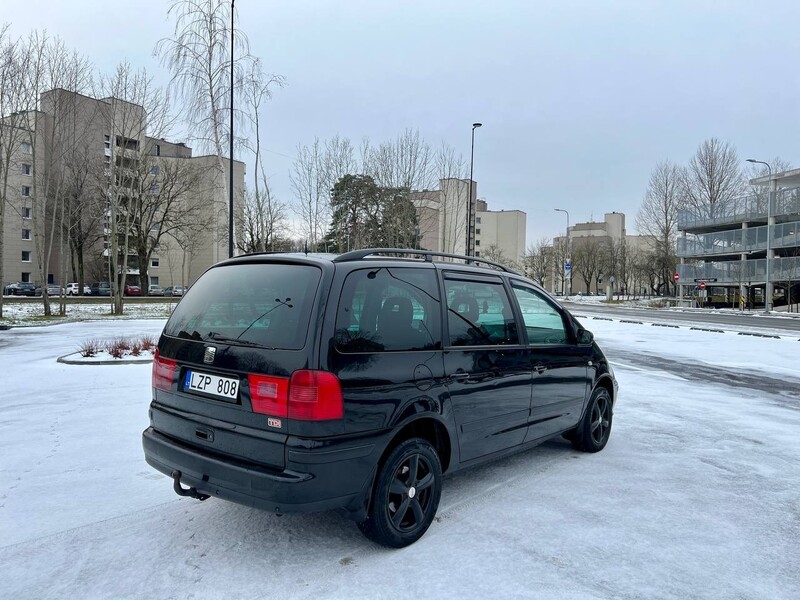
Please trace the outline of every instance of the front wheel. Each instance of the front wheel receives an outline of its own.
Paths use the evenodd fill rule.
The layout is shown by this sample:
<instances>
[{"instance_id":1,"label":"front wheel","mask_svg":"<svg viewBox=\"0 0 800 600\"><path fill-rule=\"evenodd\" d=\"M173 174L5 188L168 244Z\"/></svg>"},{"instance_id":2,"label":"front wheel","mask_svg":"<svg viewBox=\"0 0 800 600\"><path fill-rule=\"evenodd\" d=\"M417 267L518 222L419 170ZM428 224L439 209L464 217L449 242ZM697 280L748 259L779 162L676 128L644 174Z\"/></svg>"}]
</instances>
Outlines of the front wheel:
<instances>
[{"instance_id":1,"label":"front wheel","mask_svg":"<svg viewBox=\"0 0 800 600\"><path fill-rule=\"evenodd\" d=\"M612 401L609 392L603 387L596 389L592 395L583 418L569 438L575 448L582 451L593 453L602 450L606 445L610 435L613 417Z\"/></svg>"},{"instance_id":2,"label":"front wheel","mask_svg":"<svg viewBox=\"0 0 800 600\"><path fill-rule=\"evenodd\" d=\"M415 542L427 531L436 513L441 494L442 480L441 464L437 452L431 444L421 438L412 438L399 444L389 455L379 471L373 497L367 519L358 525L363 534L376 543L393 548L402 548Z\"/></svg>"}]
</instances>

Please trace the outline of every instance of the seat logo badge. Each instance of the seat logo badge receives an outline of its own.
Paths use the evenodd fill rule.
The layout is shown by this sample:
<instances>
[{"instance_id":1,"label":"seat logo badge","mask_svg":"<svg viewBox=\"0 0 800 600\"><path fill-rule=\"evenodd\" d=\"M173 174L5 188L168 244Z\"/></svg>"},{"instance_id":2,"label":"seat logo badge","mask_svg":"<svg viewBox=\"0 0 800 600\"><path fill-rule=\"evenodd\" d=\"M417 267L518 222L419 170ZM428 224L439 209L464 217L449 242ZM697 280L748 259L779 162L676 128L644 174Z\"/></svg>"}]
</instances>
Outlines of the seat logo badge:
<instances>
[{"instance_id":1,"label":"seat logo badge","mask_svg":"<svg viewBox=\"0 0 800 600\"><path fill-rule=\"evenodd\" d=\"M215 358L216 348L210 346L206 347L203 360L205 364L209 364L213 363Z\"/></svg>"}]
</instances>

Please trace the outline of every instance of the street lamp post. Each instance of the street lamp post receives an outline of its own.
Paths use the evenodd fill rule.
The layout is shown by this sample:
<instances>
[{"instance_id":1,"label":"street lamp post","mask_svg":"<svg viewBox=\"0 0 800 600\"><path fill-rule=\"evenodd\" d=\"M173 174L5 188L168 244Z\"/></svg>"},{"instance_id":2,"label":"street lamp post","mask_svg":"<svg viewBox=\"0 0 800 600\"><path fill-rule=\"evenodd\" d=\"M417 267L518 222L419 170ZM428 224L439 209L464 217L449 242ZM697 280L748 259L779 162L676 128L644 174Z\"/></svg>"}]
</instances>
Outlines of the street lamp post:
<instances>
[{"instance_id":1,"label":"street lamp post","mask_svg":"<svg viewBox=\"0 0 800 600\"><path fill-rule=\"evenodd\" d=\"M472 124L471 141L470 174L468 185L468 204L467 223L466 240L465 255L470 256L474 255L474 251L470 252L472 237L472 217L473 195L473 175L474 149L475 129L481 127L482 123L477 122Z\"/></svg>"},{"instance_id":2,"label":"street lamp post","mask_svg":"<svg viewBox=\"0 0 800 600\"><path fill-rule=\"evenodd\" d=\"M234 6L235 0L231 0L231 46L230 50L231 54L230 59L230 113L229 168L229 214L228 225L229 243L228 254L231 259L234 255L234 236L233 229L234 217L233 213L234 209L234 193L233 189L234 183L233 160L234 148Z\"/></svg>"},{"instance_id":3,"label":"street lamp post","mask_svg":"<svg viewBox=\"0 0 800 600\"><path fill-rule=\"evenodd\" d=\"M777 188L777 181L772 178L772 171L770 163L750 158L745 161L756 164L762 164L767 167L770 180L770 190L768 194L767 213L767 230L766 253L765 295L765 313L769 313L772 309L773 285L771 279L771 230L774 225L772 213L772 206Z\"/></svg>"},{"instance_id":4,"label":"street lamp post","mask_svg":"<svg viewBox=\"0 0 800 600\"><path fill-rule=\"evenodd\" d=\"M566 237L567 249L567 253L566 262L570 263L570 268L568 272L568 276L565 278L566 282L566 289L564 292L567 297L571 294L571 241L569 235L569 212L564 209L560 209L556 208L555 211L565 213L567 221ZM566 270L566 263L562 266L561 264L562 272Z\"/></svg>"}]
</instances>

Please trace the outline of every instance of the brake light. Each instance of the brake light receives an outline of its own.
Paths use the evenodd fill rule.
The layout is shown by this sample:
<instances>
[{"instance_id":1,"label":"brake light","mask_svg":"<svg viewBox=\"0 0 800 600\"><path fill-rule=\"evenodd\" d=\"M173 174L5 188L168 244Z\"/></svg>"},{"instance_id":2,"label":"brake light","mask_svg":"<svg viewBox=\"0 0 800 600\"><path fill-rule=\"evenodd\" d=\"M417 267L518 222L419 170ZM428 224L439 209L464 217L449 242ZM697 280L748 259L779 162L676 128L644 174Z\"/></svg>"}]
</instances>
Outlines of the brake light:
<instances>
[{"instance_id":1,"label":"brake light","mask_svg":"<svg viewBox=\"0 0 800 600\"><path fill-rule=\"evenodd\" d=\"M277 417L288 417L288 398L289 378L249 374L248 377L252 408L254 412Z\"/></svg>"},{"instance_id":2,"label":"brake light","mask_svg":"<svg viewBox=\"0 0 800 600\"><path fill-rule=\"evenodd\" d=\"M323 371L299 370L294 372L290 378L258 375L252 374L248 375L252 408L254 412L272 416L307 421L315 421L339 419L343 417L343 402L340 383L336 375Z\"/></svg>"},{"instance_id":3,"label":"brake light","mask_svg":"<svg viewBox=\"0 0 800 600\"><path fill-rule=\"evenodd\" d=\"M152 386L157 389L169 391L171 390L177 368L177 361L161 357L157 348L154 355L152 371Z\"/></svg>"},{"instance_id":4,"label":"brake light","mask_svg":"<svg viewBox=\"0 0 800 600\"><path fill-rule=\"evenodd\" d=\"M329 372L308 370L298 370L293 373L289 384L288 407L288 418L297 420L312 421L340 419L343 417L343 402L340 383L337 377Z\"/></svg>"}]
</instances>

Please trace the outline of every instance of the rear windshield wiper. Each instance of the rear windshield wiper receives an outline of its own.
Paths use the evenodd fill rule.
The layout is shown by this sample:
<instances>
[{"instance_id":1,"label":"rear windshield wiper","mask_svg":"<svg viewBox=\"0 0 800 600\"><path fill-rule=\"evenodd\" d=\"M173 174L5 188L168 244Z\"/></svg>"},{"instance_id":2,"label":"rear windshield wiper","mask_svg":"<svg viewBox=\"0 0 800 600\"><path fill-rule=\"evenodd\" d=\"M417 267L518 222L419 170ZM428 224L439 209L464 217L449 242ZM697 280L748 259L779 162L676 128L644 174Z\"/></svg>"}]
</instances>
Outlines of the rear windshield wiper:
<instances>
[{"instance_id":1,"label":"rear windshield wiper","mask_svg":"<svg viewBox=\"0 0 800 600\"><path fill-rule=\"evenodd\" d=\"M216 341L225 342L238 345L254 346L259 347L266 347L261 344L254 342L237 338L232 338L212 331L208 333L207 338Z\"/></svg>"}]
</instances>

